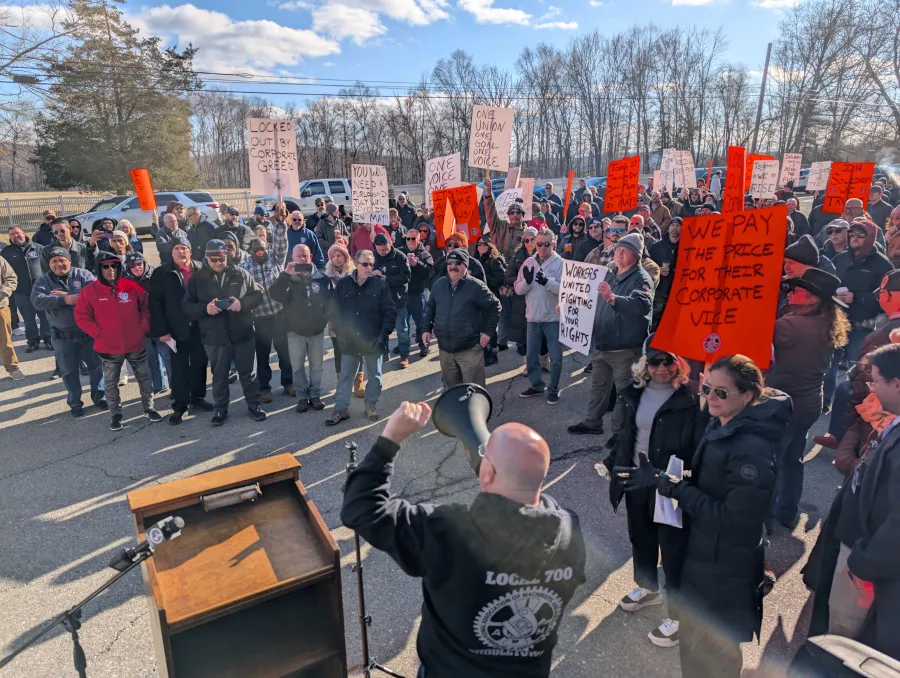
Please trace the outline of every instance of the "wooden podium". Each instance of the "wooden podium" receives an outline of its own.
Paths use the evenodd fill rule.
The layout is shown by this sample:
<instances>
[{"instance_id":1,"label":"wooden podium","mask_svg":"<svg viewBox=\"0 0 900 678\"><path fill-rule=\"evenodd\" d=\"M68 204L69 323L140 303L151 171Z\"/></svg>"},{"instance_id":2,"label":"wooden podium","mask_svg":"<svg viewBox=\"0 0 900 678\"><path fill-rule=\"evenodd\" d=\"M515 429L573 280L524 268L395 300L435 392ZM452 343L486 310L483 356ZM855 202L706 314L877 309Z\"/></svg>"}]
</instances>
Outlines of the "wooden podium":
<instances>
[{"instance_id":1,"label":"wooden podium","mask_svg":"<svg viewBox=\"0 0 900 678\"><path fill-rule=\"evenodd\" d=\"M181 516L185 523L181 536L160 546L152 558L142 565L146 591L149 599L159 675L178 678L227 678L301 676L308 678L342 678L347 675L339 550L299 478L300 465L290 453L267 458L128 493L139 539L144 539L144 530L167 515ZM256 500L206 511L201 497L258 483L262 493Z\"/></svg>"}]
</instances>

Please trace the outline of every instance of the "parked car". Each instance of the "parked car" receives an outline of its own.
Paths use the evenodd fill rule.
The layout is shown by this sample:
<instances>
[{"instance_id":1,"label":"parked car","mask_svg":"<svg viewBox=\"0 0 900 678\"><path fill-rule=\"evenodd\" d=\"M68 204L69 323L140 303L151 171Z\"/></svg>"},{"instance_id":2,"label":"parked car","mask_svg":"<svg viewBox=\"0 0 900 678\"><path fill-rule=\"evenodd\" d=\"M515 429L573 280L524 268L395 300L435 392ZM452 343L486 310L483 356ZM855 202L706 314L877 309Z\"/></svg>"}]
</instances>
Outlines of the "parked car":
<instances>
[{"instance_id":1,"label":"parked car","mask_svg":"<svg viewBox=\"0 0 900 678\"><path fill-rule=\"evenodd\" d=\"M496 198L498 196L504 191L505 187L505 178L495 178L491 180L493 196ZM484 181L477 183L477 187L479 190L479 194L483 194L484 186Z\"/></svg>"},{"instance_id":2,"label":"parked car","mask_svg":"<svg viewBox=\"0 0 900 678\"><path fill-rule=\"evenodd\" d=\"M266 196L256 200L255 203L264 207L268 214L273 214L277 200L277 196ZM297 210L303 211L300 206L302 201L298 198L282 196L282 200L290 213ZM313 207L309 214L315 213L315 207Z\"/></svg>"},{"instance_id":3,"label":"parked car","mask_svg":"<svg viewBox=\"0 0 900 678\"><path fill-rule=\"evenodd\" d=\"M708 185L709 181L707 176L708 172L708 166L697 168L695 170L696 178L698 181L702 179ZM724 186L727 167L721 166L712 166L713 173L717 170L721 172L720 178L723 186Z\"/></svg>"},{"instance_id":4,"label":"parked car","mask_svg":"<svg viewBox=\"0 0 900 678\"><path fill-rule=\"evenodd\" d=\"M799 179L795 182L794 189L795 192L799 192L801 191L805 193L808 182L810 172L810 168L801 168L799 175Z\"/></svg>"},{"instance_id":5,"label":"parked car","mask_svg":"<svg viewBox=\"0 0 900 678\"><path fill-rule=\"evenodd\" d=\"M589 189L592 185L597 187L597 195L602 198L605 198L605 195L607 183L607 176L599 176L586 179L586 185Z\"/></svg>"},{"instance_id":6,"label":"parked car","mask_svg":"<svg viewBox=\"0 0 900 678\"><path fill-rule=\"evenodd\" d=\"M351 193L351 181L346 178L327 178L325 179L312 179L301 182L298 204L301 211L305 214L311 214L315 212L315 199L329 194L336 205L343 205L347 214L352 214Z\"/></svg>"},{"instance_id":7,"label":"parked car","mask_svg":"<svg viewBox=\"0 0 900 678\"><path fill-rule=\"evenodd\" d=\"M141 210L137 196L131 195L120 195L103 198L85 212L66 216L65 219L75 218L81 222L85 233L89 233L105 219L110 218L116 223L121 219L128 219L134 226L138 235L149 234L153 220L153 212ZM186 208L193 206L199 207L202 213L211 221L217 217L218 204L210 194L202 191L155 192L158 213L164 211L168 203L172 201L181 202Z\"/></svg>"}]
</instances>

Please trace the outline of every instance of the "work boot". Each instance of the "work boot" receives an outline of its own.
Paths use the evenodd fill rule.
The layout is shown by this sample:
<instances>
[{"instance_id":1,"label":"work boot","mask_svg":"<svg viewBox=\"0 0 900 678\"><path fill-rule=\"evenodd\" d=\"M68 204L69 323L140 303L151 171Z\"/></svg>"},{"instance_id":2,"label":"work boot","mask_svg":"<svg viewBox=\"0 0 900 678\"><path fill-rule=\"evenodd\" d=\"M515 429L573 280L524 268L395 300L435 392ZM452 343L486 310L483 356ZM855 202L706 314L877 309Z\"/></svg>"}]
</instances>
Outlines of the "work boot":
<instances>
[{"instance_id":1,"label":"work boot","mask_svg":"<svg viewBox=\"0 0 900 678\"><path fill-rule=\"evenodd\" d=\"M260 396L261 402L266 403L271 403L273 400L271 390L264 390L260 392Z\"/></svg>"},{"instance_id":2,"label":"work boot","mask_svg":"<svg viewBox=\"0 0 900 678\"><path fill-rule=\"evenodd\" d=\"M314 410L319 411L325 408L325 404L321 400L319 397L313 397L308 400L308 405Z\"/></svg>"},{"instance_id":3,"label":"work boot","mask_svg":"<svg viewBox=\"0 0 900 678\"><path fill-rule=\"evenodd\" d=\"M329 426L333 426L339 423L344 420L349 419L349 410L336 410L325 420L325 424Z\"/></svg>"},{"instance_id":4,"label":"work boot","mask_svg":"<svg viewBox=\"0 0 900 678\"><path fill-rule=\"evenodd\" d=\"M370 421L378 421L379 417L375 406L369 406L365 408L365 414L366 418Z\"/></svg>"}]
</instances>

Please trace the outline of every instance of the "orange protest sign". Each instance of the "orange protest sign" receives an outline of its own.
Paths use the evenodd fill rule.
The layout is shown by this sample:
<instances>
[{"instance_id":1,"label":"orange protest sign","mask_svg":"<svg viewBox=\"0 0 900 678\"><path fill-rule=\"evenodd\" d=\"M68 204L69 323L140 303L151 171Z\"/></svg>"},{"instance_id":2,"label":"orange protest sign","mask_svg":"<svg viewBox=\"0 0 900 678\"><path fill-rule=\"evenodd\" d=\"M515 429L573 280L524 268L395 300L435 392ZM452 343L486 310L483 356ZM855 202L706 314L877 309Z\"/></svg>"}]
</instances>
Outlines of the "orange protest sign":
<instances>
[{"instance_id":1,"label":"orange protest sign","mask_svg":"<svg viewBox=\"0 0 900 678\"><path fill-rule=\"evenodd\" d=\"M437 239L445 241L456 229L456 222L452 207L449 198L444 201L444 213L442 221L440 222L438 234L440 237Z\"/></svg>"},{"instance_id":2,"label":"orange protest sign","mask_svg":"<svg viewBox=\"0 0 900 678\"><path fill-rule=\"evenodd\" d=\"M608 163L608 174L606 192L603 211L607 213L618 212L637 208L638 185L640 166L640 156L636 155Z\"/></svg>"},{"instance_id":3,"label":"orange protest sign","mask_svg":"<svg viewBox=\"0 0 900 678\"><path fill-rule=\"evenodd\" d=\"M562 196L563 200L562 211L562 219L564 225L565 223L565 219L568 213L569 203L572 193L572 189L574 178L574 171L570 170L568 173L566 189L564 195Z\"/></svg>"},{"instance_id":4,"label":"orange protest sign","mask_svg":"<svg viewBox=\"0 0 900 678\"><path fill-rule=\"evenodd\" d=\"M149 170L146 168L130 169L130 174L140 206L141 210L145 211L156 210L157 206L149 174Z\"/></svg>"},{"instance_id":5,"label":"orange protest sign","mask_svg":"<svg viewBox=\"0 0 900 678\"><path fill-rule=\"evenodd\" d=\"M478 203L477 188L475 184L465 184L461 186L433 191L432 198L435 210L434 215L434 223L436 228L437 244L442 249L445 245L445 237L443 229L447 223L447 211L448 205L452 213L449 218L455 219L455 225L447 235L456 230L466 230L470 242L474 242L481 234L481 227ZM486 182L486 186L490 186L490 182Z\"/></svg>"},{"instance_id":6,"label":"orange protest sign","mask_svg":"<svg viewBox=\"0 0 900 678\"><path fill-rule=\"evenodd\" d=\"M744 179L743 190L746 192L750 186L754 163L759 160L775 160L774 156L754 154L748 154L746 158L746 163L744 173Z\"/></svg>"},{"instance_id":7,"label":"orange protest sign","mask_svg":"<svg viewBox=\"0 0 900 678\"><path fill-rule=\"evenodd\" d=\"M786 239L787 205L780 205L769 208L718 215L699 216L684 222L672 288L653 343L654 347L688 358L709 363L723 356L739 353L748 356L762 369L769 368Z\"/></svg>"},{"instance_id":8,"label":"orange protest sign","mask_svg":"<svg viewBox=\"0 0 900 678\"><path fill-rule=\"evenodd\" d=\"M745 191L744 179L746 148L737 146L729 146L727 152L727 162L722 200L722 212L725 214L743 211Z\"/></svg>"},{"instance_id":9,"label":"orange protest sign","mask_svg":"<svg viewBox=\"0 0 900 678\"><path fill-rule=\"evenodd\" d=\"M866 205L874 174L875 163L839 162L833 162L831 168L822 209L822 213L842 213L847 200L854 198L860 199Z\"/></svg>"}]
</instances>

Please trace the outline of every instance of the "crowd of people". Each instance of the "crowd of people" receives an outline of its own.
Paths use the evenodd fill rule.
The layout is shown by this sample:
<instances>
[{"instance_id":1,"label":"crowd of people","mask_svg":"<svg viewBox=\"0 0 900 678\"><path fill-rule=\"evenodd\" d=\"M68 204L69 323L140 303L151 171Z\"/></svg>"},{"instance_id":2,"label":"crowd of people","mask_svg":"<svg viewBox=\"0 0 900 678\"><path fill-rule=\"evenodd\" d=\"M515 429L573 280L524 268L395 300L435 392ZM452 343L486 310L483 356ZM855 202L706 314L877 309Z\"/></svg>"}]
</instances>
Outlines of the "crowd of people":
<instances>
[{"instance_id":1,"label":"crowd of people","mask_svg":"<svg viewBox=\"0 0 900 678\"><path fill-rule=\"evenodd\" d=\"M482 195L480 236L455 231L440 249L432 213L398 194L385 225L351 223L326 195L309 217L278 202L271 215L260 205L245 220L235 206L222 205L214 222L197 209L170 203L153 230L160 266L150 265L130 223L105 220L91 234L49 212L33 237L14 225L0 259L0 353L12 379L21 379L11 337L24 333L26 350L52 349L73 417L83 415L81 375L88 375L93 406L110 412L110 429L123 428L120 387L128 364L139 386L144 415L152 422L161 421L153 399L171 387L171 425L181 424L187 411L212 411L211 424L220 426L228 419L230 384L239 381L250 417L261 422L273 397L271 354L276 351L282 394L297 399L295 411L321 410L326 335L331 340L337 384L329 427L349 419L352 397L363 398L364 417L377 422L383 370L393 358L401 371L437 347L443 385L486 384L487 371L514 343L529 383L520 396L560 403L564 348L559 338L559 296L564 259L603 264L609 272L598 285L586 408L567 430L577 436L603 434L605 414L612 411L605 468L613 507L625 502L637 586L619 602L626 612L667 602L667 616L648 636L659 647L680 647L683 676L740 675L742 643L759 633L769 578L765 566L766 535L778 522L793 530L800 518L804 458L813 424L830 411L829 434L816 442L836 449L837 466L848 478L817 546L814 574L819 629L865 639L874 647L900 659L899 633L888 631L900 602L900 537L894 490L900 480L893 419L900 410L900 331L900 254L900 193L889 177L877 177L866 202L848 199L841 215L824 213L820 194L805 215L790 183L767 199L746 198L745 210L786 203L788 214L782 299L775 324L772 365L765 374L744 355L724 357L704 372L679 356L652 347L652 334L664 313L676 270L683 223L721 209L717 174L707 187L671 193L642 188L634 211L605 215L602 197L582 180L566 206L550 183L529 210L519 201L499 215L491 190ZM676 499L684 515L683 528L654 522L659 496ZM406 411L404 428L379 453L390 459L425 410ZM544 461L543 448L532 440L532 484ZM661 551L666 587L661 587L655 567ZM512 463L495 449L496 469ZM528 439L533 432L514 430L504 435ZM212 403L206 399L207 374L211 373ZM859 605L866 598L877 615Z\"/></svg>"}]
</instances>

